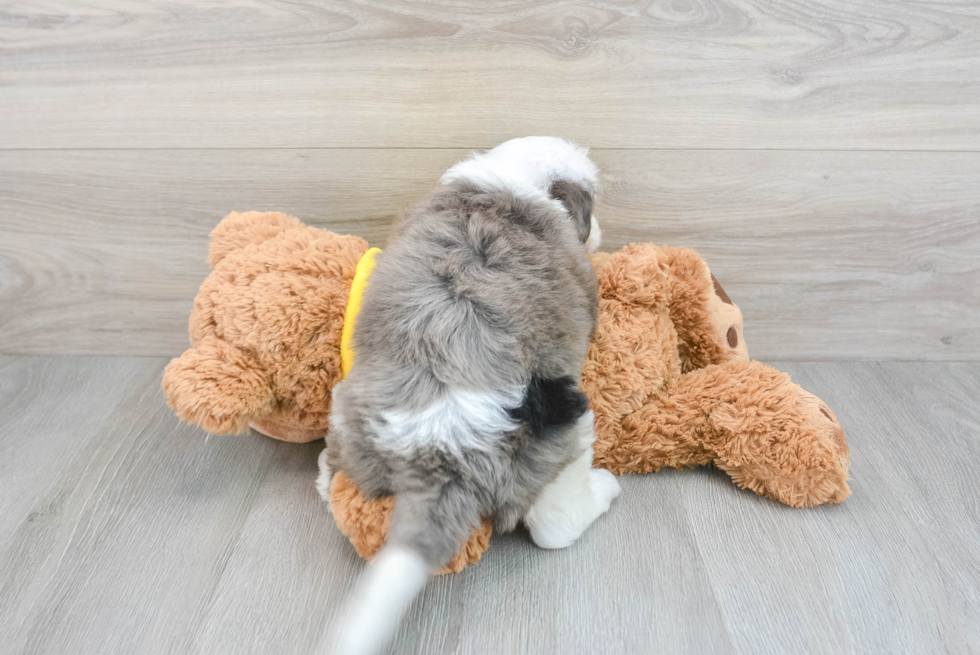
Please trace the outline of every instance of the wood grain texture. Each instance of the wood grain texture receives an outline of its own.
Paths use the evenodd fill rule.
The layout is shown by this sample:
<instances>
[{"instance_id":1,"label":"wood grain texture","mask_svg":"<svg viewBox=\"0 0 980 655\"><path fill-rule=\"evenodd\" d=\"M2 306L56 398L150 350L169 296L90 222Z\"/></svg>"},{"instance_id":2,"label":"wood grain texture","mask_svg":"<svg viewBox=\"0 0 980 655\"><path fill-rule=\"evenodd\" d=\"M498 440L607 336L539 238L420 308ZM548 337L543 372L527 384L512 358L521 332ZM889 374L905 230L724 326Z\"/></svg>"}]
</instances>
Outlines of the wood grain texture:
<instances>
[{"instance_id":1,"label":"wood grain texture","mask_svg":"<svg viewBox=\"0 0 980 655\"><path fill-rule=\"evenodd\" d=\"M220 442L178 425L163 403L159 382L165 360L92 359L17 359L0 374L11 388L27 387L16 400L5 396L3 404L18 402L21 417L16 425L2 421L3 448L25 453L16 468L30 471L34 483L26 485L6 475L0 481L3 495L23 498L14 511L5 512L0 560L0 627L6 652L189 652L184 647L238 536L251 505L250 498L270 460L272 444L258 443L243 451L241 441L225 441L218 460L207 453ZM94 429L78 433L78 423Z\"/></svg>"},{"instance_id":2,"label":"wood grain texture","mask_svg":"<svg viewBox=\"0 0 980 655\"><path fill-rule=\"evenodd\" d=\"M980 157L973 153L709 152L612 152L596 155L604 173L603 216L610 225L608 248L637 240L692 247L703 256L745 316L746 339L752 357L764 359L925 359L980 360L980 185Z\"/></svg>"},{"instance_id":3,"label":"wood grain texture","mask_svg":"<svg viewBox=\"0 0 980 655\"><path fill-rule=\"evenodd\" d=\"M592 153L602 172L602 191L597 211L603 226L605 250L640 240L697 248L746 315L746 342L755 358L980 360L980 153L649 151L596 150ZM241 150L0 152L0 234L0 353L177 355L187 346L186 322L196 290L207 273L205 258L209 231L228 210L284 210L320 227L362 236L381 246L396 214L426 193L446 168L466 154L465 150Z\"/></svg>"},{"instance_id":4,"label":"wood grain texture","mask_svg":"<svg viewBox=\"0 0 980 655\"><path fill-rule=\"evenodd\" d=\"M706 469L622 478L624 491L609 513L568 550L536 550L522 532L496 536L479 567L433 581L414 604L389 653L423 654L715 652L747 654L869 652L968 653L980 651L980 486L973 470L980 451L980 365L935 363L774 363L832 406L851 440L853 496L839 506L797 511L737 489L722 472ZM179 424L164 406L158 385L163 359L0 357L0 617L5 653L310 653L343 609L345 597L363 566L312 490L319 444L282 444L254 435L210 439L198 430Z\"/></svg>"},{"instance_id":5,"label":"wood grain texture","mask_svg":"<svg viewBox=\"0 0 980 655\"><path fill-rule=\"evenodd\" d=\"M969 653L980 649L980 564L974 549L980 544L977 504L980 486L972 469L980 442L980 414L975 401L979 388L954 379L953 372L977 372L977 365L917 363L777 363L801 385L822 397L836 412L849 437L853 496L838 507L822 507L799 515L789 508L755 499L749 504L719 473L711 472L721 489L696 484L686 489L686 502L733 641L740 652L902 652Z\"/></svg>"},{"instance_id":6,"label":"wood grain texture","mask_svg":"<svg viewBox=\"0 0 980 655\"><path fill-rule=\"evenodd\" d=\"M394 0L295 2L248 0L173 3L154 1L80 2L9 2L0 16L0 148L319 147L490 147L512 136L541 133L560 134L594 147L635 148L980 149L980 7L972 0L927 0L911 3L834 0L659 0L639 3L625 0L486 3L478 0L429 3Z\"/></svg>"}]
</instances>

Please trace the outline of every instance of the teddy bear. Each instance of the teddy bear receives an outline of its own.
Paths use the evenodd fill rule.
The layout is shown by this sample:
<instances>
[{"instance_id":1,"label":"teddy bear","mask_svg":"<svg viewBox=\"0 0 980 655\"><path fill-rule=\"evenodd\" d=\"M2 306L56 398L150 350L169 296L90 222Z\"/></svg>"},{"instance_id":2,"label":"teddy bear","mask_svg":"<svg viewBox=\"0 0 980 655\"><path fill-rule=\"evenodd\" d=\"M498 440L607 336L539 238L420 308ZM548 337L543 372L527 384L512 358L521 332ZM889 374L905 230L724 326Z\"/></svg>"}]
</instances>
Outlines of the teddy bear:
<instances>
[{"instance_id":1,"label":"teddy bear","mask_svg":"<svg viewBox=\"0 0 980 655\"><path fill-rule=\"evenodd\" d=\"M726 472L736 485L796 508L841 502L848 497L849 448L839 420L826 404L791 381L789 375L749 358L741 314L697 252L684 248L632 243L616 252L590 255L599 283L600 316L580 382L595 415L594 465L618 474L655 472L664 466L680 469L712 465ZM356 309L376 251L362 239L317 229L279 212L229 213L213 231L207 259L212 271L200 287L189 322L191 348L166 367L163 383L166 400L179 417L216 434L243 432L249 427L266 436L290 442L311 442L327 434L332 390L350 365L349 339L356 322ZM384 543L395 499L363 497L341 470L320 487L339 527L362 557L370 559ZM478 561L490 542L491 524L486 518L442 572L458 571Z\"/></svg>"}]
</instances>

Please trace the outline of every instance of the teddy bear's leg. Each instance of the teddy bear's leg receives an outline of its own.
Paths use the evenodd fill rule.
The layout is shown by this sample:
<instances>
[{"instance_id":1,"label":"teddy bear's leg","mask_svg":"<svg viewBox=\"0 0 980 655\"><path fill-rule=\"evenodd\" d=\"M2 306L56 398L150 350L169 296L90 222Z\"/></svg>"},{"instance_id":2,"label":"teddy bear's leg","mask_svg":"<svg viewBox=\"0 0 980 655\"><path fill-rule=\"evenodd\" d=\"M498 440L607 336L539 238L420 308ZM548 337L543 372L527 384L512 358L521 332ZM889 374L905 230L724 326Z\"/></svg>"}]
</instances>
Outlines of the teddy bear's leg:
<instances>
[{"instance_id":1,"label":"teddy bear's leg","mask_svg":"<svg viewBox=\"0 0 980 655\"><path fill-rule=\"evenodd\" d=\"M620 487L613 474L606 470L592 468L594 456L592 445L595 439L593 411L587 411L572 428L578 431L581 445L587 449L563 470L556 479L546 486L524 518L533 541L541 548L555 549L569 546L600 516L608 510L612 501L620 492Z\"/></svg>"},{"instance_id":2,"label":"teddy bear's leg","mask_svg":"<svg viewBox=\"0 0 980 655\"><path fill-rule=\"evenodd\" d=\"M676 388L671 393L661 392L652 395L635 410L622 417L603 420L595 446L595 466L606 469L617 475L654 473L665 467L684 469L711 464L715 454L705 446L701 437L711 429L707 417L687 394Z\"/></svg>"},{"instance_id":3,"label":"teddy bear's leg","mask_svg":"<svg viewBox=\"0 0 980 655\"><path fill-rule=\"evenodd\" d=\"M329 500L334 519L342 533L347 536L359 555L369 561L380 551L387 538L395 502L394 495L371 499L361 494L342 470L332 474L329 484ZM442 574L462 571L466 566L476 564L488 547L492 528L490 518L484 518L480 526L472 532L468 541L463 544L451 560L437 573Z\"/></svg>"},{"instance_id":4,"label":"teddy bear's leg","mask_svg":"<svg viewBox=\"0 0 980 655\"><path fill-rule=\"evenodd\" d=\"M709 270L707 263L695 251L685 248L663 248L668 262L671 287L670 315L678 334L682 370L686 372L709 365L738 360L749 360L748 351L744 338L742 314Z\"/></svg>"},{"instance_id":5,"label":"teddy bear's leg","mask_svg":"<svg viewBox=\"0 0 980 655\"><path fill-rule=\"evenodd\" d=\"M628 449L637 455L633 466L621 468L621 472L642 472L662 466L685 467L698 464L712 463L729 474L737 485L794 507L802 507L841 502L850 494L848 483L849 452L844 432L835 416L824 403L792 382L788 375L758 362L733 361L684 374L670 390L659 394L622 422Z\"/></svg>"}]
</instances>

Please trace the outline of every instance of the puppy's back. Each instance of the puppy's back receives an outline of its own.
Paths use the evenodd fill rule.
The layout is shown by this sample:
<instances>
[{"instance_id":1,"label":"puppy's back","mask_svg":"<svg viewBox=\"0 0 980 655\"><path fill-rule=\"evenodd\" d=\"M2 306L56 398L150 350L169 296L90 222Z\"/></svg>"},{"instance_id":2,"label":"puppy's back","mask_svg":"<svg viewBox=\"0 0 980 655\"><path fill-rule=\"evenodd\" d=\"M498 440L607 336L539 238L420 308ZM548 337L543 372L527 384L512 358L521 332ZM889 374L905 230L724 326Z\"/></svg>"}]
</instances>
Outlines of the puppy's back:
<instances>
[{"instance_id":1,"label":"puppy's back","mask_svg":"<svg viewBox=\"0 0 980 655\"><path fill-rule=\"evenodd\" d=\"M404 385L406 375L422 378L408 384L416 392L415 386L431 375L432 382L453 387L490 390L525 384L532 377L553 378L579 376L597 317L597 282L574 226L559 205L532 198L522 198L506 191L484 191L462 181L442 186L401 220L393 241L380 257L363 302L354 342L359 357L365 356L365 368L388 369Z\"/></svg>"},{"instance_id":2,"label":"puppy's back","mask_svg":"<svg viewBox=\"0 0 980 655\"><path fill-rule=\"evenodd\" d=\"M513 171L502 159L490 157L482 187L467 179L447 180L401 220L392 243L377 259L354 330L355 367L334 391L327 459L344 469L366 495L397 494L387 542L373 576L364 582L343 652L365 652L379 645L425 580L424 572L443 565L484 516L493 516L497 528L510 529L525 515L542 489L583 452L580 430L571 429L586 413L587 401L577 385L598 314L597 282L586 252L581 226L589 218L595 170L583 151L563 142L559 151L574 158L584 172L590 201L585 213L572 211L568 203L551 193L551 171L570 168L557 160L513 186L498 185L500 171ZM507 157L524 157L521 147Z\"/></svg>"}]
</instances>

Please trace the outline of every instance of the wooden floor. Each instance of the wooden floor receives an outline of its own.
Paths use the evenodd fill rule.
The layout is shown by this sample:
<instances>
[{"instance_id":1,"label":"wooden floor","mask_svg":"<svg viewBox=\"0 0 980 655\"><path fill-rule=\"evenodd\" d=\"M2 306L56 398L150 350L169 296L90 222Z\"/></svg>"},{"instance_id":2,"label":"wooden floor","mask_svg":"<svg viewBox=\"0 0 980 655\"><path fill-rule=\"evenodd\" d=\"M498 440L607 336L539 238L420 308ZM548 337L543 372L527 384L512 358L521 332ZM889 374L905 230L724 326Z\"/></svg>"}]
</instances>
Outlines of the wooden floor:
<instances>
[{"instance_id":1,"label":"wooden floor","mask_svg":"<svg viewBox=\"0 0 980 655\"><path fill-rule=\"evenodd\" d=\"M774 363L833 406L850 437L853 496L840 506L797 511L737 489L718 470L672 471L623 479L624 494L578 543L563 551L538 551L523 533L496 536L479 566L435 581L415 603L391 653L747 653L980 653L980 404L980 365L945 363ZM312 487L320 444L286 445L256 435L218 438L177 422L162 400L159 383L165 359L121 357L15 357L0 358L0 629L4 653L111 654L154 653L311 653L362 566Z\"/></svg>"},{"instance_id":2,"label":"wooden floor","mask_svg":"<svg viewBox=\"0 0 980 655\"><path fill-rule=\"evenodd\" d=\"M698 249L743 311L751 354L784 368L837 411L851 438L854 496L841 506L796 511L738 490L718 471L670 472L628 479L612 511L574 547L560 553L536 550L523 534L498 535L479 567L433 583L415 606L391 653L980 653L980 71L980 3L975 0L507 0L16 0L0 3L0 607L0 653L311 653L362 565L312 490L318 445L286 445L257 436L214 438L177 422L160 397L162 367L187 346L187 316L203 276L209 231L229 210L283 210L324 229L357 234L383 246L392 220L467 152L527 134L558 134L590 147L600 170L599 213L607 250L643 240Z\"/></svg>"}]
</instances>

